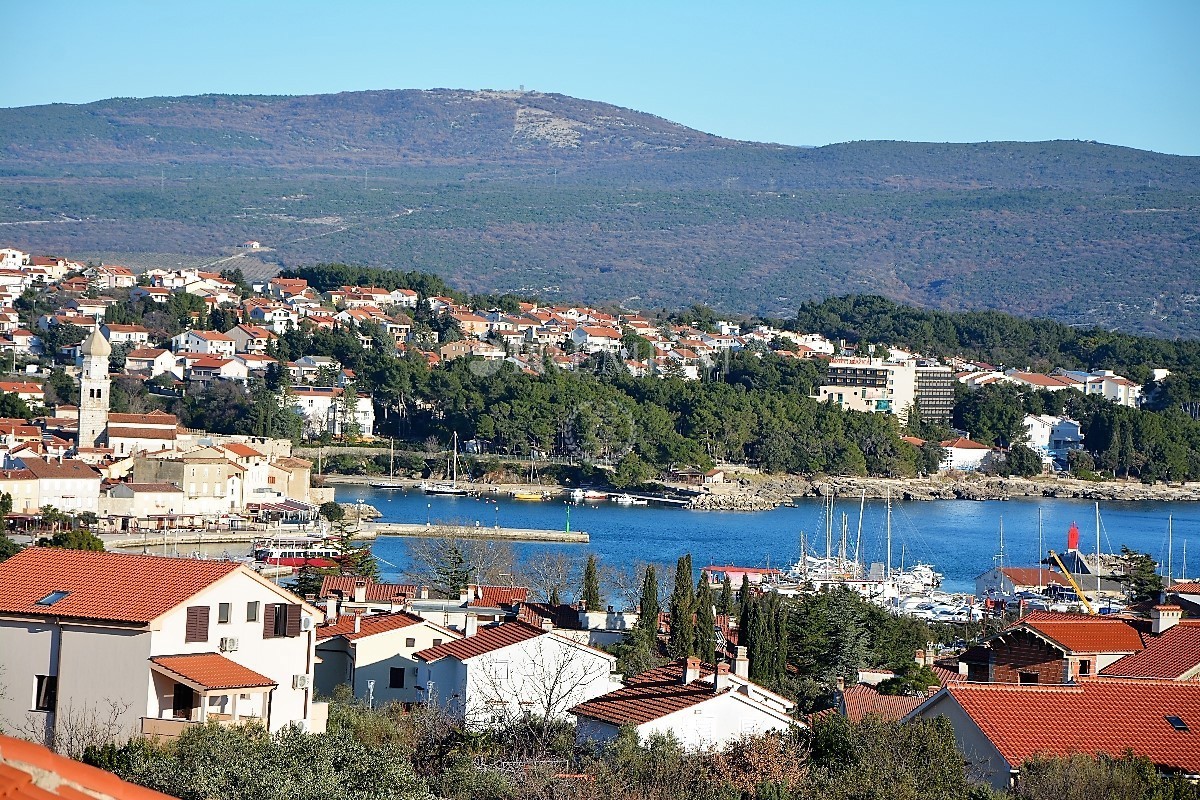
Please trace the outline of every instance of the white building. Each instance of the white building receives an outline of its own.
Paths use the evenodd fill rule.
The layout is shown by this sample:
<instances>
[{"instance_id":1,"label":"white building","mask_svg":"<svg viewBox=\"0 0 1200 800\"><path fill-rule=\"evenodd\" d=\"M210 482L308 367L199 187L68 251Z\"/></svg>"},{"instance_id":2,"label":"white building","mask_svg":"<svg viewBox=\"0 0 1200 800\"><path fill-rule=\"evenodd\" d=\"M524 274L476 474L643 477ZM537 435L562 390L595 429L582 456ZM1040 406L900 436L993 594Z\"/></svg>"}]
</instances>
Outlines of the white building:
<instances>
[{"instance_id":1,"label":"white building","mask_svg":"<svg viewBox=\"0 0 1200 800\"><path fill-rule=\"evenodd\" d=\"M32 547L0 564L0 651L4 656L6 693L0 697L0 717L5 727L39 731L39 737L63 746L79 728L112 718L111 736L119 741L137 735L176 737L188 726L213 721L228 725L256 719L273 732L293 723L313 732L324 731L326 706L313 698L314 629L320 613L240 563Z\"/></svg>"},{"instance_id":2,"label":"white building","mask_svg":"<svg viewBox=\"0 0 1200 800\"><path fill-rule=\"evenodd\" d=\"M751 682L745 677L730 671L728 665L706 666L693 657L659 667L627 679L624 687L585 702L570 710L577 720L577 740L603 742L614 740L623 726L632 726L642 741L653 735L671 734L683 747L690 749L720 748L745 736L786 730L798 724L791 715L794 703Z\"/></svg>"},{"instance_id":3,"label":"white building","mask_svg":"<svg viewBox=\"0 0 1200 800\"><path fill-rule=\"evenodd\" d=\"M816 396L819 400L836 402L848 410L861 410L893 414L905 422L917 398L916 365L915 361L892 362L874 358L844 357L830 359L827 374L827 383L818 388Z\"/></svg>"},{"instance_id":4,"label":"white building","mask_svg":"<svg viewBox=\"0 0 1200 800\"><path fill-rule=\"evenodd\" d=\"M572 330L570 336L571 341L580 349L590 353L605 352L615 353L621 351L621 331L614 328L591 326L580 326Z\"/></svg>"},{"instance_id":5,"label":"white building","mask_svg":"<svg viewBox=\"0 0 1200 800\"><path fill-rule=\"evenodd\" d=\"M290 391L291 406L304 418L305 435L315 437L326 431L336 436L346 433L347 423L351 416L359 428L360 436L373 437L374 415L372 397L364 395L356 395L353 412L346 408L345 391L342 387L323 387L295 386Z\"/></svg>"},{"instance_id":6,"label":"white building","mask_svg":"<svg viewBox=\"0 0 1200 800\"><path fill-rule=\"evenodd\" d=\"M58 510L74 514L87 512L99 513L99 501L101 474L81 461L71 459L47 460L32 456L20 455L14 459L18 466L32 474L38 481L37 495L40 508L51 506Z\"/></svg>"},{"instance_id":7,"label":"white building","mask_svg":"<svg viewBox=\"0 0 1200 800\"><path fill-rule=\"evenodd\" d=\"M1024 419L1024 426L1027 432L1027 445L1041 455L1065 459L1068 451L1081 449L1084 438L1079 423L1071 419L1049 415L1031 415L1027 414Z\"/></svg>"},{"instance_id":8,"label":"white building","mask_svg":"<svg viewBox=\"0 0 1200 800\"><path fill-rule=\"evenodd\" d=\"M462 638L460 634L403 611L377 614L352 613L329 617L329 623L318 627L316 649L319 660L316 670L316 687L323 696L331 695L338 685L349 685L355 698L376 704L424 702L424 693L418 690L420 665L414 657L414 653ZM331 603L330 614L335 614L336 603Z\"/></svg>"},{"instance_id":9,"label":"white building","mask_svg":"<svg viewBox=\"0 0 1200 800\"><path fill-rule=\"evenodd\" d=\"M172 348L176 353L183 352L190 352L232 358L235 354L235 341L224 334L214 331L206 331L188 330L172 338L171 342Z\"/></svg>"},{"instance_id":10,"label":"white building","mask_svg":"<svg viewBox=\"0 0 1200 800\"><path fill-rule=\"evenodd\" d=\"M553 631L518 622L512 622L481 630L473 635L414 653L419 665L419 687L430 703L475 729L510 723L525 716L565 720L570 709L587 700L608 693L614 686L615 657Z\"/></svg>"},{"instance_id":11,"label":"white building","mask_svg":"<svg viewBox=\"0 0 1200 800\"><path fill-rule=\"evenodd\" d=\"M940 443L945 452L941 466L941 470L966 471L975 471L988 464L992 456L993 450L991 446L962 437L956 439L944 441Z\"/></svg>"}]
</instances>

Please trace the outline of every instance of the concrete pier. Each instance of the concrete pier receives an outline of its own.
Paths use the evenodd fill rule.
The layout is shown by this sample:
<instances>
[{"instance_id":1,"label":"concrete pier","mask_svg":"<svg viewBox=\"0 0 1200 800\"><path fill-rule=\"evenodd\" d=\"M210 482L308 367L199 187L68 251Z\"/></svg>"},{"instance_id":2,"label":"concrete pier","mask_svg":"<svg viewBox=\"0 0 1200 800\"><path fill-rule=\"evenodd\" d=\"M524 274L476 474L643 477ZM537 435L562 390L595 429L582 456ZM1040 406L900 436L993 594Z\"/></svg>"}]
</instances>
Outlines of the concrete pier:
<instances>
[{"instance_id":1,"label":"concrete pier","mask_svg":"<svg viewBox=\"0 0 1200 800\"><path fill-rule=\"evenodd\" d=\"M431 523L380 523L373 523L366 527L377 536L398 536L432 538L475 539L489 539L515 541L570 543L588 543L591 537L585 532L555 530L514 528L495 526L478 526Z\"/></svg>"}]
</instances>

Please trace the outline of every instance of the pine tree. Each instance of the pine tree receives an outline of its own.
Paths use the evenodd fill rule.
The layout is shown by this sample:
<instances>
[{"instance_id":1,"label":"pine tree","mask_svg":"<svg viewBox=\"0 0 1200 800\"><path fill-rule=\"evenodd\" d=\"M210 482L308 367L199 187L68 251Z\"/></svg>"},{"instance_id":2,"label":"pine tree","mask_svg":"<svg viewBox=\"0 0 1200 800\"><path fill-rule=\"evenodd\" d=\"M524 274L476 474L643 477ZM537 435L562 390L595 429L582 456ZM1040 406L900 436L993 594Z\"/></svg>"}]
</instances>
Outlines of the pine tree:
<instances>
[{"instance_id":1,"label":"pine tree","mask_svg":"<svg viewBox=\"0 0 1200 800\"><path fill-rule=\"evenodd\" d=\"M716 654L715 620L714 613L714 599L712 589L706 575L702 575L697 586L695 602L695 623L694 634L696 655L705 663L715 664Z\"/></svg>"},{"instance_id":2,"label":"pine tree","mask_svg":"<svg viewBox=\"0 0 1200 800\"><path fill-rule=\"evenodd\" d=\"M675 583L669 602L670 630L667 648L669 657L674 659L688 657L695 654L694 619L695 600L692 587L692 568L691 557L688 553L677 560Z\"/></svg>"},{"instance_id":3,"label":"pine tree","mask_svg":"<svg viewBox=\"0 0 1200 800\"><path fill-rule=\"evenodd\" d=\"M734 604L734 600L731 581L727 573L722 584L721 594L717 603L717 613L727 615L733 612Z\"/></svg>"},{"instance_id":4,"label":"pine tree","mask_svg":"<svg viewBox=\"0 0 1200 800\"><path fill-rule=\"evenodd\" d=\"M651 642L657 634L658 618L661 609L658 598L658 586L655 567L648 564L645 570L641 595L639 605L639 618L637 624L638 630L648 634Z\"/></svg>"},{"instance_id":5,"label":"pine tree","mask_svg":"<svg viewBox=\"0 0 1200 800\"><path fill-rule=\"evenodd\" d=\"M597 560L595 555L591 553L588 557L584 571L582 593L581 597L587 610L597 610L602 607L603 599L601 594Z\"/></svg>"}]
</instances>

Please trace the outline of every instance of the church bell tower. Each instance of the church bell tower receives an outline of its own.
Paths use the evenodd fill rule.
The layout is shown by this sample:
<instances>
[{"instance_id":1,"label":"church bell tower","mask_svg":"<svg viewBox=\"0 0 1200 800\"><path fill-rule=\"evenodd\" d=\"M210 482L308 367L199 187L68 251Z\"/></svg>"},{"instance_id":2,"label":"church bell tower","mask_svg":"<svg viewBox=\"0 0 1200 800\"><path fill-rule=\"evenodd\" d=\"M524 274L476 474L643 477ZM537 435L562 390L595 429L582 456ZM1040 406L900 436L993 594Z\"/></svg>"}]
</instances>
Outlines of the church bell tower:
<instances>
[{"instance_id":1,"label":"church bell tower","mask_svg":"<svg viewBox=\"0 0 1200 800\"><path fill-rule=\"evenodd\" d=\"M106 442L110 396L109 357L113 348L97 326L81 346L82 364L80 375L80 392L78 438L78 447L100 447Z\"/></svg>"}]
</instances>

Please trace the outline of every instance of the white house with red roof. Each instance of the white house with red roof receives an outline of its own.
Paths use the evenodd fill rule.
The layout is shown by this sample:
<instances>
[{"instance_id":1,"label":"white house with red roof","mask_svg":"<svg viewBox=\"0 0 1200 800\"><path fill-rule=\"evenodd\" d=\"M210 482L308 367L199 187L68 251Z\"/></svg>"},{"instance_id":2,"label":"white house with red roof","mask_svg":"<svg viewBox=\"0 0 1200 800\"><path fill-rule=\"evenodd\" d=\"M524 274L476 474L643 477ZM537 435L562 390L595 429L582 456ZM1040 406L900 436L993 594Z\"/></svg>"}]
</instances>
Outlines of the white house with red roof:
<instances>
[{"instance_id":1,"label":"white house with red roof","mask_svg":"<svg viewBox=\"0 0 1200 800\"><path fill-rule=\"evenodd\" d=\"M685 748L720 748L745 736L786 730L799 724L792 715L794 703L753 683L746 677L730 670L728 664L706 665L693 656L627 678L622 687L574 706L569 712L577 719L577 740L582 741L606 742L615 739L622 727L631 726L642 740L654 735L670 734Z\"/></svg>"},{"instance_id":2,"label":"white house with red roof","mask_svg":"<svg viewBox=\"0 0 1200 800\"><path fill-rule=\"evenodd\" d=\"M175 353L188 352L231 358L235 355L235 342L231 337L216 331L188 330L172 338L170 343Z\"/></svg>"},{"instance_id":3,"label":"white house with red roof","mask_svg":"<svg viewBox=\"0 0 1200 800\"><path fill-rule=\"evenodd\" d=\"M214 721L224 725L256 720L273 732L295 723L312 732L324 731L326 706L314 701L312 664L319 611L235 562L32 547L0 564L0 653L4 654L6 693L0 697L0 719L6 727L44 731L46 742L92 720L115 716L117 740L137 735L174 737L191 725Z\"/></svg>"},{"instance_id":4,"label":"white house with red roof","mask_svg":"<svg viewBox=\"0 0 1200 800\"><path fill-rule=\"evenodd\" d=\"M271 341L277 338L273 332L261 326L245 324L239 324L224 333L235 342L235 352L239 354L247 353L252 354L265 354L268 346Z\"/></svg>"},{"instance_id":5,"label":"white house with red roof","mask_svg":"<svg viewBox=\"0 0 1200 800\"><path fill-rule=\"evenodd\" d=\"M1200 620L1191 619L1182 620L1182 607L1172 604L1161 604L1153 607L1150 613L1151 630L1149 635L1143 637L1144 649L1125 655L1099 671L1102 677L1133 678L1184 681L1200 681Z\"/></svg>"},{"instance_id":6,"label":"white house with red roof","mask_svg":"<svg viewBox=\"0 0 1200 800\"><path fill-rule=\"evenodd\" d=\"M963 437L944 441L940 443L945 452L941 466L941 470L966 471L975 471L988 464L992 456L993 450L991 446Z\"/></svg>"},{"instance_id":7,"label":"white house with red roof","mask_svg":"<svg viewBox=\"0 0 1200 800\"><path fill-rule=\"evenodd\" d=\"M907 720L945 718L954 729L956 744L969 769L1002 791L1017 781L1022 765L1036 755L1065 756L1103 753L1117 757L1129 751L1150 761L1160 771L1200 777L1200 682L1101 679L1091 678L1069 685L1033 685L950 683L910 714Z\"/></svg>"},{"instance_id":8,"label":"white house with red roof","mask_svg":"<svg viewBox=\"0 0 1200 800\"><path fill-rule=\"evenodd\" d=\"M416 652L462 638L460 634L405 611L376 614L353 613L337 614L338 603L331 603L327 623L317 627L317 645L316 687L323 696L330 696L338 685L349 685L355 698L375 704L424 702L423 693L418 691L418 676L420 665L414 657Z\"/></svg>"},{"instance_id":9,"label":"white house with red roof","mask_svg":"<svg viewBox=\"0 0 1200 800\"><path fill-rule=\"evenodd\" d=\"M511 622L479 630L476 634L413 653L420 667L418 689L435 706L474 729L508 724L527 716L565 721L570 710L578 704L609 692L615 685L615 657L558 632L520 622Z\"/></svg>"}]
</instances>

